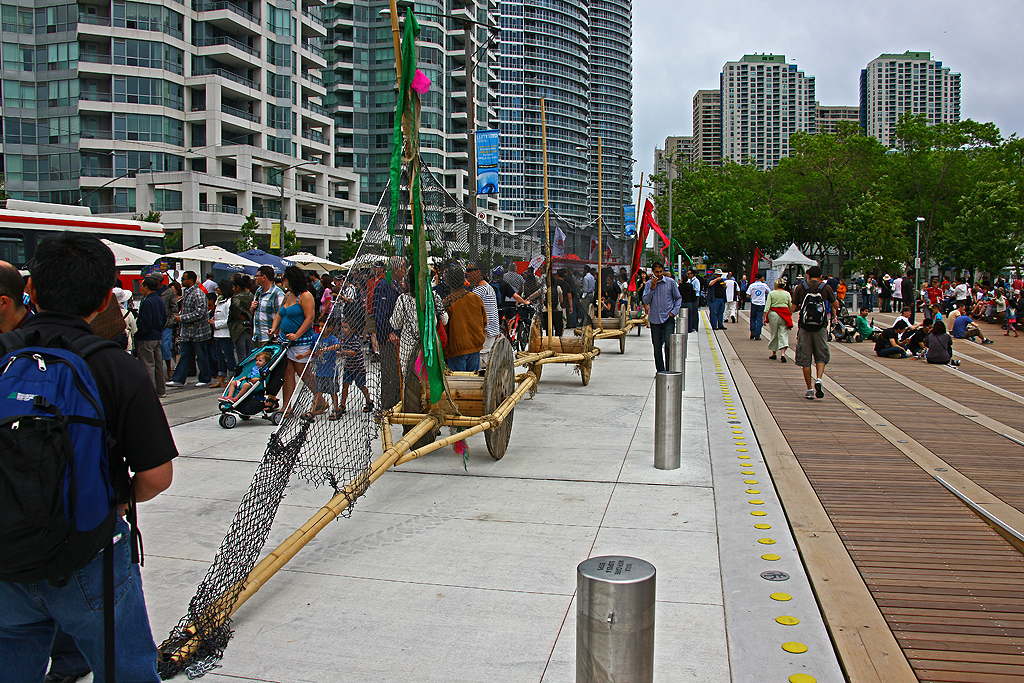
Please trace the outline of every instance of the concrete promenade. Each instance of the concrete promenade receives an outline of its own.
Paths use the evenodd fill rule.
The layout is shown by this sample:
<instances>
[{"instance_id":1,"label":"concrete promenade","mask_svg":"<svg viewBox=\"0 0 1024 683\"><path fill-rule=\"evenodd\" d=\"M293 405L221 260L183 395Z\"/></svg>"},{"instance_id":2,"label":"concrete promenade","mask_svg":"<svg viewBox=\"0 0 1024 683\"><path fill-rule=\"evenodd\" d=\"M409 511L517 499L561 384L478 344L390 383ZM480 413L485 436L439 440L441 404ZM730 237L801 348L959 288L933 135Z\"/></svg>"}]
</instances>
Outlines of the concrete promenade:
<instances>
[{"instance_id":1,"label":"concrete promenade","mask_svg":"<svg viewBox=\"0 0 1024 683\"><path fill-rule=\"evenodd\" d=\"M546 365L536 398L518 404L508 451L500 462L490 459L481 435L471 438L468 471L449 447L386 473L357 504L351 517L331 524L235 615L235 634L218 669L205 676L207 681L526 682L574 682L576 564L593 555L622 554L645 558L657 567L655 681L790 681L843 681L784 516L729 373L702 321L700 332L689 338L682 467L662 472L653 467L655 377L648 331L628 336L625 355L618 355L618 340L604 340L587 388L569 366ZM179 450L172 489L140 508L146 553L145 588L155 641L161 642L182 615L213 558L264 451L271 427L257 418L225 431L210 416L173 427ZM293 479L277 516L266 552L300 526L331 494Z\"/></svg>"}]
</instances>

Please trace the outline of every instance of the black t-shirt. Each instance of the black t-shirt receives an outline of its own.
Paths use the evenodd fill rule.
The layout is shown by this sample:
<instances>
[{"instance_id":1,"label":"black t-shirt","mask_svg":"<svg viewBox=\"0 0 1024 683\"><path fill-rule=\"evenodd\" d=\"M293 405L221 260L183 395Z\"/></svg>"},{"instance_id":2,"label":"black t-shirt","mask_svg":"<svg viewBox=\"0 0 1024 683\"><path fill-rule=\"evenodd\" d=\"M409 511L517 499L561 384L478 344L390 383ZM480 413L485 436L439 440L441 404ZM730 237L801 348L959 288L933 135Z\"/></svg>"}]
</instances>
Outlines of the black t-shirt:
<instances>
[{"instance_id":1,"label":"black t-shirt","mask_svg":"<svg viewBox=\"0 0 1024 683\"><path fill-rule=\"evenodd\" d=\"M99 392L107 425L108 436L115 440L110 450L111 467L116 472L122 470L121 463L125 463L132 472L140 472L155 468L173 459L178 454L163 410L148 373L140 361L121 350L111 347L96 352L87 359ZM92 334L91 328L82 318L61 313L41 312L28 320L23 327L26 332L38 329L44 341L59 335L70 341ZM114 480L120 502L127 502L130 492L125 488L126 482Z\"/></svg>"},{"instance_id":2,"label":"black t-shirt","mask_svg":"<svg viewBox=\"0 0 1024 683\"><path fill-rule=\"evenodd\" d=\"M881 332L875 343L875 352L894 346L897 346L898 336L899 334L895 328L889 328Z\"/></svg>"},{"instance_id":3,"label":"black t-shirt","mask_svg":"<svg viewBox=\"0 0 1024 683\"><path fill-rule=\"evenodd\" d=\"M515 303L514 298L515 290L509 283L502 279L495 283L501 296L501 303L504 305L514 305Z\"/></svg>"},{"instance_id":4,"label":"black t-shirt","mask_svg":"<svg viewBox=\"0 0 1024 683\"><path fill-rule=\"evenodd\" d=\"M726 296L726 287L723 280L721 280L710 286L712 298L725 300Z\"/></svg>"},{"instance_id":5,"label":"black t-shirt","mask_svg":"<svg viewBox=\"0 0 1024 683\"><path fill-rule=\"evenodd\" d=\"M909 337L909 347L912 349L917 349L925 345L928 337L930 333L922 327L913 331Z\"/></svg>"},{"instance_id":6,"label":"black t-shirt","mask_svg":"<svg viewBox=\"0 0 1024 683\"><path fill-rule=\"evenodd\" d=\"M679 281L679 290L682 303L691 303L697 300L695 291L691 281L688 279L684 278Z\"/></svg>"}]
</instances>

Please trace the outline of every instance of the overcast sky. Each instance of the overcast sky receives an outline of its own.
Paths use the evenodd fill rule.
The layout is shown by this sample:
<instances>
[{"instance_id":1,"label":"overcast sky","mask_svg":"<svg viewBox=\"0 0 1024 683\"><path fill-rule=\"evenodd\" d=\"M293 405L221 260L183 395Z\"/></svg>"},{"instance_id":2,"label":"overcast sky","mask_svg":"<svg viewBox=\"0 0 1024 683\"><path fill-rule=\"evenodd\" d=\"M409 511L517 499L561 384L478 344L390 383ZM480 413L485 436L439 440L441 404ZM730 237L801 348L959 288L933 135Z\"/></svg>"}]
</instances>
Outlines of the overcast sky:
<instances>
[{"instance_id":1,"label":"overcast sky","mask_svg":"<svg viewBox=\"0 0 1024 683\"><path fill-rule=\"evenodd\" d=\"M634 150L636 175L652 172L654 147L661 147L667 136L692 134L692 97L697 90L718 88L722 65L753 53L782 54L808 76L815 76L817 100L824 105L859 105L859 71L880 54L925 51L962 76L960 118L995 123L1005 137L1015 132L1024 134L1024 33L1024 3L1019 0L983 0L976 2L937 0L860 0L856 2L809 2L801 0L720 0L716 2L679 2L675 0L633 0L634 81Z\"/></svg>"}]
</instances>

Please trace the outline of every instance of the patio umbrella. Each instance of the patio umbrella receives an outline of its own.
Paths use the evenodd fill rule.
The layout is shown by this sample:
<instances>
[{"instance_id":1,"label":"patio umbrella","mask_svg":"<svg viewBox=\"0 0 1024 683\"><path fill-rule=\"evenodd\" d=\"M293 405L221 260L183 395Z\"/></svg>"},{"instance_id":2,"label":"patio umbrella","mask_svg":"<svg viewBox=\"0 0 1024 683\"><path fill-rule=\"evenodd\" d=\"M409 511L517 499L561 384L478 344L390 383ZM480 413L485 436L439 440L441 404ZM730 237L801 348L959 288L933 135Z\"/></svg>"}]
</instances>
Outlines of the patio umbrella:
<instances>
[{"instance_id":1,"label":"patio umbrella","mask_svg":"<svg viewBox=\"0 0 1024 683\"><path fill-rule=\"evenodd\" d=\"M104 239L100 239L108 247L114 255L117 268L143 268L152 264L163 257L157 254L141 249L124 245Z\"/></svg>"},{"instance_id":2,"label":"patio umbrella","mask_svg":"<svg viewBox=\"0 0 1024 683\"><path fill-rule=\"evenodd\" d=\"M260 264L240 255L235 254L217 246L200 247L172 253L156 258L190 260L236 266L257 268Z\"/></svg>"},{"instance_id":3,"label":"patio umbrella","mask_svg":"<svg viewBox=\"0 0 1024 683\"><path fill-rule=\"evenodd\" d=\"M288 258L296 263L301 269L321 272L325 273L331 270L341 269L343 265L318 256L304 252L300 252L289 256Z\"/></svg>"},{"instance_id":4,"label":"patio umbrella","mask_svg":"<svg viewBox=\"0 0 1024 683\"><path fill-rule=\"evenodd\" d=\"M289 266L296 265L293 261L276 256L259 249L253 249L239 254L239 255L252 262L241 267L229 264L215 266L215 268L237 272L244 272L255 277L259 266L267 265L272 267L277 274L281 274Z\"/></svg>"}]
</instances>

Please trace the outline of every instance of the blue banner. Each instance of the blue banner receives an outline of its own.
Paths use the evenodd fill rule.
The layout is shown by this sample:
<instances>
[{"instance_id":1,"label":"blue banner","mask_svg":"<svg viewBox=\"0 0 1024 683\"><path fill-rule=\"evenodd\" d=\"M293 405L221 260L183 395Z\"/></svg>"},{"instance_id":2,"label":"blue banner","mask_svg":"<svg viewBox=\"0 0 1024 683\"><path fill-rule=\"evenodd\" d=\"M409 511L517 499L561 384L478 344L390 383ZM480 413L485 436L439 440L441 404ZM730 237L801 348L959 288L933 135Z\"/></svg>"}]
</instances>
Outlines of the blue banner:
<instances>
[{"instance_id":1,"label":"blue banner","mask_svg":"<svg viewBox=\"0 0 1024 683\"><path fill-rule=\"evenodd\" d=\"M497 194L499 178L498 170L499 160L499 131L495 129L475 131L477 174L477 194Z\"/></svg>"},{"instance_id":2,"label":"blue banner","mask_svg":"<svg viewBox=\"0 0 1024 683\"><path fill-rule=\"evenodd\" d=\"M632 204L628 204L623 206L625 235L628 237L633 237L636 233L636 206Z\"/></svg>"}]
</instances>

